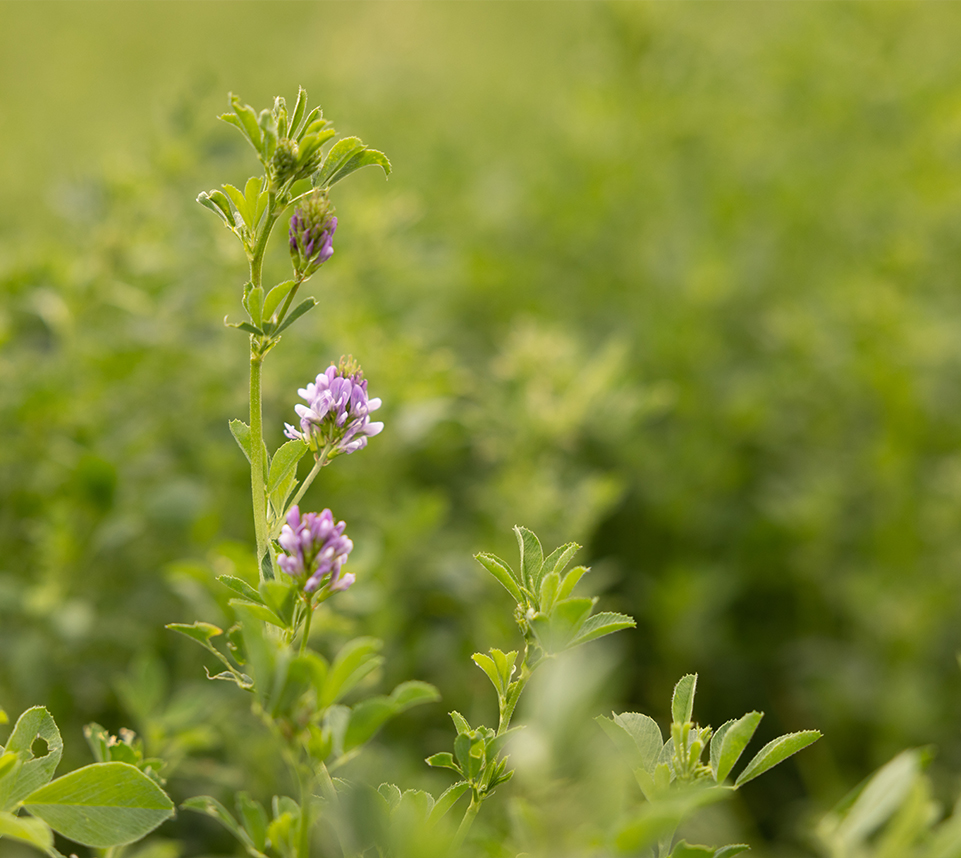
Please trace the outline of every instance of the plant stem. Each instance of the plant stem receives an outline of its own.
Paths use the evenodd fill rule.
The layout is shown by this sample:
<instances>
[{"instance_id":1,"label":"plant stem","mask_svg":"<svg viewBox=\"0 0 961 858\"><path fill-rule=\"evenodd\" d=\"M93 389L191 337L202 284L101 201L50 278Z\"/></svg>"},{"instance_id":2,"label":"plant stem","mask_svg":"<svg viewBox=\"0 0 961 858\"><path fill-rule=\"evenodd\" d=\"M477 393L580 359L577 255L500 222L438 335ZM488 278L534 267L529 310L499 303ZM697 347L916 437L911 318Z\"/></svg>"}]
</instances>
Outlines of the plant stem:
<instances>
[{"instance_id":1,"label":"plant stem","mask_svg":"<svg viewBox=\"0 0 961 858\"><path fill-rule=\"evenodd\" d=\"M298 504L301 499L327 461L330 448L328 444L321 452L316 461L313 467L303 482L292 500L287 506L286 510L289 511L293 506ZM279 533L283 525L284 518L282 517L275 525L275 535Z\"/></svg>"},{"instance_id":2,"label":"plant stem","mask_svg":"<svg viewBox=\"0 0 961 858\"><path fill-rule=\"evenodd\" d=\"M313 614L313 608L308 597L306 605L306 617L299 650L299 654L301 654L305 651L310 631L311 622Z\"/></svg>"},{"instance_id":3,"label":"plant stem","mask_svg":"<svg viewBox=\"0 0 961 858\"><path fill-rule=\"evenodd\" d=\"M262 266L268 240L272 230L282 210L276 208L276 200L273 193L270 193L268 201L267 214L254 248L249 257L250 279L254 287L262 286Z\"/></svg>"},{"instance_id":4,"label":"plant stem","mask_svg":"<svg viewBox=\"0 0 961 858\"><path fill-rule=\"evenodd\" d=\"M310 858L311 828L312 823L310 805L311 799L310 776L302 774L301 769L298 767L298 779L300 790L301 807L298 852L299 858Z\"/></svg>"},{"instance_id":5,"label":"plant stem","mask_svg":"<svg viewBox=\"0 0 961 858\"><path fill-rule=\"evenodd\" d=\"M504 733L509 727L512 716L520 696L527 682L530 678L532 671L529 669L525 657L525 660L521 667L520 675L513 685L513 687L504 701L504 705L500 707L499 720L499 724L497 732L498 736Z\"/></svg>"},{"instance_id":6,"label":"plant stem","mask_svg":"<svg viewBox=\"0 0 961 858\"><path fill-rule=\"evenodd\" d=\"M263 436L261 383L263 355L257 353L252 342L250 370L250 451L252 498L256 545L257 564L260 580L264 579L263 561L264 555L269 549L265 484L265 469Z\"/></svg>"},{"instance_id":7,"label":"plant stem","mask_svg":"<svg viewBox=\"0 0 961 858\"><path fill-rule=\"evenodd\" d=\"M452 850L455 851L461 847L472 824L480 809L481 803L472 795L471 803L467 809L460 825L457 831L452 844Z\"/></svg>"},{"instance_id":8,"label":"plant stem","mask_svg":"<svg viewBox=\"0 0 961 858\"><path fill-rule=\"evenodd\" d=\"M257 342L251 338L250 407L251 479L254 522L257 550L257 566L260 579L264 579L263 561L264 555L269 549L265 487L261 381L264 353L259 350ZM262 267L268 239L280 212L275 210L275 199L272 192L268 199L267 213L256 244L249 258L250 280L254 287L262 286Z\"/></svg>"}]
</instances>

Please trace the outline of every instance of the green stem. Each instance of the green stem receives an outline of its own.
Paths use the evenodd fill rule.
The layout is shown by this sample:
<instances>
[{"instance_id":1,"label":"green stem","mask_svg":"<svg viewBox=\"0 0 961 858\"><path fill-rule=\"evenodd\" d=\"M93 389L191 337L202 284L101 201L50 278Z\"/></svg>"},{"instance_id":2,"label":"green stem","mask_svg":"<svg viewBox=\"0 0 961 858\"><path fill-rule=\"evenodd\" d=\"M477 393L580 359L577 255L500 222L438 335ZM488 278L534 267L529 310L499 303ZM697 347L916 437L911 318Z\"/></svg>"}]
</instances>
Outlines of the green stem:
<instances>
[{"instance_id":1,"label":"green stem","mask_svg":"<svg viewBox=\"0 0 961 858\"><path fill-rule=\"evenodd\" d=\"M299 858L310 858L311 836L311 828L312 822L310 805L311 801L310 776L302 774L301 769L298 767L298 779L300 790L300 798L301 808L298 853Z\"/></svg>"},{"instance_id":2,"label":"green stem","mask_svg":"<svg viewBox=\"0 0 961 858\"><path fill-rule=\"evenodd\" d=\"M263 436L261 383L263 355L257 353L252 342L250 377L250 451L252 497L258 569L261 580L264 580L263 558L269 547L265 483L265 469Z\"/></svg>"},{"instance_id":3,"label":"green stem","mask_svg":"<svg viewBox=\"0 0 961 858\"><path fill-rule=\"evenodd\" d=\"M452 844L452 851L456 851L461 847L472 824L480 809L481 803L472 795L471 803L467 809L460 825L457 831Z\"/></svg>"},{"instance_id":4,"label":"green stem","mask_svg":"<svg viewBox=\"0 0 961 858\"><path fill-rule=\"evenodd\" d=\"M259 343L251 338L250 403L251 480L254 522L257 550L257 565L260 578L264 579L263 562L264 555L269 549L264 472L265 468L263 438L261 380L264 355L258 347ZM253 287L262 286L262 270L264 257L269 237L280 212L275 210L275 197L271 192L268 202L267 213L256 244L249 258L250 278Z\"/></svg>"},{"instance_id":5,"label":"green stem","mask_svg":"<svg viewBox=\"0 0 961 858\"><path fill-rule=\"evenodd\" d=\"M310 631L311 622L313 614L313 608L310 602L310 597L308 597L305 610L306 610L306 618L299 650L299 654L301 654L305 651Z\"/></svg>"},{"instance_id":6,"label":"green stem","mask_svg":"<svg viewBox=\"0 0 961 858\"><path fill-rule=\"evenodd\" d=\"M256 244L249 257L250 277L253 287L262 286L262 270L264 257L269 237L282 209L275 210L276 201L272 192L269 197L266 216Z\"/></svg>"},{"instance_id":7,"label":"green stem","mask_svg":"<svg viewBox=\"0 0 961 858\"><path fill-rule=\"evenodd\" d=\"M298 504L306 491L327 462L330 449L330 445L327 445L321 452L311 470L299 488L294 497L287 506L285 512L290 510L293 506ZM271 535L275 537L279 533L283 526L286 516L284 514L275 524L274 531Z\"/></svg>"},{"instance_id":8,"label":"green stem","mask_svg":"<svg viewBox=\"0 0 961 858\"><path fill-rule=\"evenodd\" d=\"M503 704L500 708L498 729L496 735L502 735L509 727L512 716L520 696L530 677L532 672L528 667L526 660L522 663L520 675L509 692L507 697L503 700Z\"/></svg>"}]
</instances>

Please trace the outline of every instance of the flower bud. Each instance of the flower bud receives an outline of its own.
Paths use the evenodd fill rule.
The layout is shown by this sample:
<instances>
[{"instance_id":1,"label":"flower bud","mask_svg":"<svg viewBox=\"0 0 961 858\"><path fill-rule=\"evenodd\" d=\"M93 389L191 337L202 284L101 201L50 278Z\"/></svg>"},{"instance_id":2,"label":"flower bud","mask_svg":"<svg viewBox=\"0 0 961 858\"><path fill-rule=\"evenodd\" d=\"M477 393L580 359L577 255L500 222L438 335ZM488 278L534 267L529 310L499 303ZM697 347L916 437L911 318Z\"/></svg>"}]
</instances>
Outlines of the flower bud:
<instances>
[{"instance_id":1,"label":"flower bud","mask_svg":"<svg viewBox=\"0 0 961 858\"><path fill-rule=\"evenodd\" d=\"M285 573L302 582L304 591L310 594L323 585L330 591L346 590L354 581L356 577L350 573L341 574L341 569L353 547L352 541L344 535L345 522L335 523L331 512L328 508L319 513L307 513L302 516L296 504L290 510L278 541L285 553L277 557L277 564Z\"/></svg>"},{"instance_id":2,"label":"flower bud","mask_svg":"<svg viewBox=\"0 0 961 858\"><path fill-rule=\"evenodd\" d=\"M333 255L333 235L337 226L337 218L332 214L333 209L325 192L315 191L297 208L290 222L289 233L289 244L291 258L296 277L300 280L305 280Z\"/></svg>"},{"instance_id":3,"label":"flower bud","mask_svg":"<svg viewBox=\"0 0 961 858\"><path fill-rule=\"evenodd\" d=\"M269 168L274 189L279 189L286 183L293 180L297 171L298 155L297 144L288 138L283 138L278 141L277 147L271 159Z\"/></svg>"}]
</instances>

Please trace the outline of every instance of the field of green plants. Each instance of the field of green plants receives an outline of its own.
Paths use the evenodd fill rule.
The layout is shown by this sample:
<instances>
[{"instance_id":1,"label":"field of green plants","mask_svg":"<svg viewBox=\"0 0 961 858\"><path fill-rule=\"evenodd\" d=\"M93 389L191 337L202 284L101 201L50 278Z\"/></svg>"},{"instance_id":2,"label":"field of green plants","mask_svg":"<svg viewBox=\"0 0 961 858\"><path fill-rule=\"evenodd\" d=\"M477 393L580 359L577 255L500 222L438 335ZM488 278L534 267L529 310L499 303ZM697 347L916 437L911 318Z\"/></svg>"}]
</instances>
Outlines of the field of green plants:
<instances>
[{"instance_id":1,"label":"field of green plants","mask_svg":"<svg viewBox=\"0 0 961 858\"><path fill-rule=\"evenodd\" d=\"M83 726L135 730L175 805L208 794L232 809L238 790L265 804L296 791L247 689L205 678L219 663L165 624L205 621L226 629L242 617L218 575L258 582L249 467L227 424L248 417L248 335L222 323L243 319L244 249L196 195L264 172L238 131L220 120L231 91L259 111L303 87L339 131L388 154L393 170L363 169L330 193L338 218L334 254L308 283L317 303L271 352L263 383L264 440L271 451L284 442L300 388L345 354L359 359L385 429L364 449L325 468L300 505L347 521L355 583L315 613L311 645L327 656L358 635L381 639L383 661L353 693L385 695L408 679L435 685L441 698L398 714L335 774L347 783L444 792L455 776L423 761L452 747L451 709L473 724L498 721L497 696L471 654L520 646L512 598L473 556L482 551L518 564L515 524L537 533L545 551L574 540L597 611L631 615L638 625L545 661L517 708L509 761L516 770L451 847L402 818L376 847L343 834L373 826L361 792L317 812L349 820L318 832L311 855L667 856L630 754L595 717L646 712L663 727L691 720L672 692L681 676L698 674L694 722L716 726L754 710L765 712L744 760L779 735L817 729L824 737L719 804L685 806L678 838L714 845L745 843L766 858L959 858L961 821L950 816L961 789L961 61L958 4L277 2L241 3L0 3L0 670L0 745L22 711L46 706L64 739L61 773L93 763ZM183 810L131 847L55 843L60 853L121 858L202 858L255 854L205 814ZM290 278L285 220L266 249L264 285ZM0 856L22 858L39 853L4 829L3 761L0 756ZM848 792L895 757L885 776L838 810ZM309 858L274 845L271 858Z\"/></svg>"}]
</instances>

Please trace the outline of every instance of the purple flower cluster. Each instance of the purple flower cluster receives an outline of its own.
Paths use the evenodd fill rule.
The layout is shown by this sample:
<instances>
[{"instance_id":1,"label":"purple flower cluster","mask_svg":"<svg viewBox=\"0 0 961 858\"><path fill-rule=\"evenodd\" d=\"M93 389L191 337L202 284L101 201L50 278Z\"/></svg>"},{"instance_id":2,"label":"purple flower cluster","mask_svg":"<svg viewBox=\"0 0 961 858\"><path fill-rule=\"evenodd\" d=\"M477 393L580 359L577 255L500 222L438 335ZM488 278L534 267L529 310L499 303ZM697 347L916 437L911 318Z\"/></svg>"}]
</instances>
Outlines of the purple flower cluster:
<instances>
[{"instance_id":1,"label":"purple flower cluster","mask_svg":"<svg viewBox=\"0 0 961 858\"><path fill-rule=\"evenodd\" d=\"M333 255L333 236L337 226L337 218L331 214L333 210L325 193L317 190L302 205L297 207L291 219L289 229L289 247L294 270L299 278L306 279Z\"/></svg>"},{"instance_id":2,"label":"purple flower cluster","mask_svg":"<svg viewBox=\"0 0 961 858\"><path fill-rule=\"evenodd\" d=\"M334 523L331 511L327 508L320 513L307 513L302 516L296 504L289 512L278 541L285 553L277 558L278 566L287 574L298 579L306 578L303 588L305 592L312 593L329 577L326 586L329 591L341 591L347 589L356 579L352 573L341 574L341 569L353 547L352 541L344 535L345 522Z\"/></svg>"},{"instance_id":3,"label":"purple flower cluster","mask_svg":"<svg viewBox=\"0 0 961 858\"><path fill-rule=\"evenodd\" d=\"M368 438L381 433L384 423L371 421L369 415L383 404L379 398L368 399L366 380L355 364L342 361L340 367L332 365L298 393L308 404L294 406L300 420L300 430L289 424L285 424L287 438L303 440L314 452L329 446L328 457L351 453L366 447Z\"/></svg>"}]
</instances>

